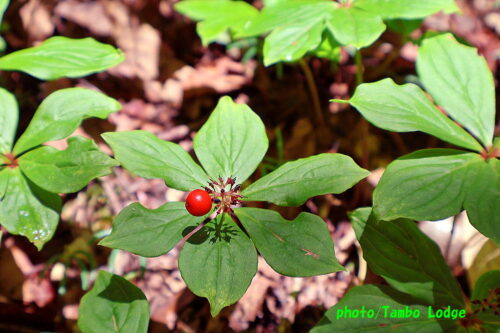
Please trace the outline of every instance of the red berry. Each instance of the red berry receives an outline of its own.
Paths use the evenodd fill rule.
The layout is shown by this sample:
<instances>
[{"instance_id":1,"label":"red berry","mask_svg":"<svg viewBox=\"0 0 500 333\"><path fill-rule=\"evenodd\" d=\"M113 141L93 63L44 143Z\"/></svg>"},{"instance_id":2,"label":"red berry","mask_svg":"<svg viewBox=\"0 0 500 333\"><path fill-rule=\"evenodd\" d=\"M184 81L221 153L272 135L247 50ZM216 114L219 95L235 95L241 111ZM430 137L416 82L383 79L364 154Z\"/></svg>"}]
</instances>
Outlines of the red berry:
<instances>
[{"instance_id":1,"label":"red berry","mask_svg":"<svg viewBox=\"0 0 500 333\"><path fill-rule=\"evenodd\" d=\"M185 206L188 211L191 215L198 216L202 216L206 214L211 210L212 206L212 200L208 192L200 189L192 190L188 195L186 199Z\"/></svg>"}]
</instances>

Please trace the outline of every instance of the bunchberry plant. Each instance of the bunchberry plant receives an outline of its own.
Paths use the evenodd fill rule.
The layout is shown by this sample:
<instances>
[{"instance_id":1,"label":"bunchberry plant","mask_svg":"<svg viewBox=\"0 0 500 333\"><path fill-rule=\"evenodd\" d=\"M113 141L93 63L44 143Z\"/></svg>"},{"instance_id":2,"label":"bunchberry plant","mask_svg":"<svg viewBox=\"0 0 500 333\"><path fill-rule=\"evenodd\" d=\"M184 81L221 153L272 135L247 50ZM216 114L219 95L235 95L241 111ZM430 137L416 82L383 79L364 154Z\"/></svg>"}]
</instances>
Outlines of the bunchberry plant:
<instances>
[{"instance_id":1,"label":"bunchberry plant","mask_svg":"<svg viewBox=\"0 0 500 333\"><path fill-rule=\"evenodd\" d=\"M339 46L351 46L358 50L368 46L375 42L386 29L386 25L405 35L418 27L421 19L440 11L450 13L458 10L454 0L349 0L343 1L321 0L264 0L264 7L260 12L244 1L220 0L183 0L176 5L176 10L198 22L197 31L204 45L214 42L228 43L231 39L227 34L238 40L243 38L251 39L267 33L263 46L263 61L266 66L279 62L290 62L299 60L308 53L333 60L337 59ZM258 43L249 42L253 47L257 47Z\"/></svg>"},{"instance_id":2,"label":"bunchberry plant","mask_svg":"<svg viewBox=\"0 0 500 333\"><path fill-rule=\"evenodd\" d=\"M374 213L380 220L392 220L403 217L418 220L439 220L466 211L472 225L483 234L500 244L500 140L494 137L495 109L495 91L493 77L484 59L477 55L477 50L457 43L449 33L424 40L417 57L417 70L422 84L438 106L434 104L416 84L397 85L390 79L360 85L349 101L333 101L350 103L369 121L376 126L387 130L399 132L421 131L468 150L446 149L428 149L420 150L397 159L388 166L375 190L373 197Z\"/></svg>"},{"instance_id":3,"label":"bunchberry plant","mask_svg":"<svg viewBox=\"0 0 500 333\"><path fill-rule=\"evenodd\" d=\"M159 256L171 250L178 242L203 223L201 228L189 237L182 248L179 259L179 268L183 278L192 292L209 300L212 315L216 315L225 307L237 301L244 294L257 270L257 250L275 271L288 276L311 276L344 270L335 257L333 242L325 223L319 216L304 212L291 221L285 219L277 212L266 209L241 207L246 201L266 201L283 206L300 206L310 197L331 193L341 193L368 175L367 171L359 168L351 158L340 154L322 154L286 163L248 186L241 186L255 171L267 151L268 141L263 123L248 106L236 104L228 97L223 97L194 140L194 150L201 166L194 162L190 155L177 144L160 140L147 131L104 133L103 137L122 166L138 176L163 179L169 187L188 192L195 190L206 191L215 207L203 216L193 216L183 202L168 202L159 208L150 210L135 202L120 212L113 223L112 233L101 241L101 245L124 250L146 257Z\"/></svg>"},{"instance_id":4,"label":"bunchberry plant","mask_svg":"<svg viewBox=\"0 0 500 333\"><path fill-rule=\"evenodd\" d=\"M437 245L419 230L414 221L403 219L388 221L377 220L371 212L371 208L360 208L351 214L351 220L358 240L363 250L363 255L371 270L385 279L389 285L367 285L354 287L333 307L328 310L323 318L311 332L315 333L326 332L429 332L496 332L499 326L498 298L500 297L500 271L491 271L484 274L477 280L470 299L464 298L459 285L451 273ZM352 310L358 310L358 314L353 318Z\"/></svg>"},{"instance_id":5,"label":"bunchberry plant","mask_svg":"<svg viewBox=\"0 0 500 333\"><path fill-rule=\"evenodd\" d=\"M65 89L53 93L44 100L37 110L31 122L26 130L14 144L19 114L16 98L11 93L0 87L0 223L11 233L25 236L40 249L53 235L57 225L61 201L57 193L68 193L78 191L94 178L108 174L116 162L99 151L93 140L77 137L68 139L68 147L64 152L42 144L49 141L63 139L70 135L84 119L92 117L106 118L110 113L118 110L121 106L117 101L94 91L79 88ZM125 60L122 52L110 45L100 43L91 38L75 39L58 36L48 39L37 46L13 52L0 58L0 70L10 70L21 71L43 80L51 80L63 77L79 77L104 70ZM9 2L0 1L0 24Z\"/></svg>"},{"instance_id":6,"label":"bunchberry plant","mask_svg":"<svg viewBox=\"0 0 500 333\"><path fill-rule=\"evenodd\" d=\"M121 106L117 101L100 93L88 89L76 88L62 89L51 94L41 103L28 127L15 143L14 143L18 118L18 106L14 96L0 87L0 224L11 233L25 236L40 249L52 236L58 223L61 200L58 194L76 192L85 186L90 180L108 174L117 163L99 150L94 141L80 137L68 138L68 148L62 151L42 145L48 141L63 139L69 136L80 124L84 119L92 117L106 118L109 114L118 110Z\"/></svg>"}]
</instances>

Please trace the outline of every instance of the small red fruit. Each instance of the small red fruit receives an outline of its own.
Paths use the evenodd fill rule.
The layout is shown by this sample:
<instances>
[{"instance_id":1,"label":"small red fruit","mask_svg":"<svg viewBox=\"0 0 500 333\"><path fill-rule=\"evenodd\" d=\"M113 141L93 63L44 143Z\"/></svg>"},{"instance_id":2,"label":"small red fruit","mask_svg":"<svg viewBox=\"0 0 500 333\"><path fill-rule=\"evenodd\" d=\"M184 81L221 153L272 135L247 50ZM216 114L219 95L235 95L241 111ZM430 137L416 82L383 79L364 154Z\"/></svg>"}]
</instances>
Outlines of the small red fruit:
<instances>
[{"instance_id":1,"label":"small red fruit","mask_svg":"<svg viewBox=\"0 0 500 333\"><path fill-rule=\"evenodd\" d=\"M186 199L185 206L188 211L191 215L198 216L202 216L206 214L211 210L212 206L212 200L208 192L200 189L192 190L188 195Z\"/></svg>"}]
</instances>

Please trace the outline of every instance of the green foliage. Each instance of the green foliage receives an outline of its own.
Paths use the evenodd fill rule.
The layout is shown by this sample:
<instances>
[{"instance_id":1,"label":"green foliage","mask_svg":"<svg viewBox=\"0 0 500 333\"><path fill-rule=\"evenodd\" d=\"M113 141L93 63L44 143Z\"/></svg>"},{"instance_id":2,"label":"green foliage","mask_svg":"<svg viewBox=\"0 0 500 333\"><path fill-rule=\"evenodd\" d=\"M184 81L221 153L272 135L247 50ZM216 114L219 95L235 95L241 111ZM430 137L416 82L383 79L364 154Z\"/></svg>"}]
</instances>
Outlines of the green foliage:
<instances>
[{"instance_id":1,"label":"green foliage","mask_svg":"<svg viewBox=\"0 0 500 333\"><path fill-rule=\"evenodd\" d=\"M360 49L371 45L386 29L383 19L420 19L442 10L446 12L454 12L458 10L453 0L354 0L346 5L327 0L309 0L265 1L263 10L257 13L250 6L239 1L223 0L185 0L175 6L178 11L196 21L202 21L196 26L204 44L222 40L219 35L229 29L235 38L257 37L263 34L268 34L265 38L263 49L264 62L266 66L279 62L289 62L298 60L309 52L313 52L326 40L332 37L342 45L350 45ZM408 35L411 24L401 32Z\"/></svg>"},{"instance_id":2,"label":"green foliage","mask_svg":"<svg viewBox=\"0 0 500 333\"><path fill-rule=\"evenodd\" d=\"M201 21L197 26L197 31L202 40L203 44L207 45L214 41L223 40L220 35L225 33L229 30L233 33L237 33L241 31L246 23L252 18L257 15L258 11L254 7L243 1L205 0L191 0L179 2L175 5L175 9L179 12L197 21Z\"/></svg>"},{"instance_id":3,"label":"green foliage","mask_svg":"<svg viewBox=\"0 0 500 333\"><path fill-rule=\"evenodd\" d=\"M348 102L357 109L365 118L378 127L391 131L404 132L422 131L437 137L444 141L473 150L481 151L482 147L472 136L445 115L430 101L419 87L413 84L397 85L390 79L385 79L378 82L363 84L356 89L355 93ZM344 101L332 100L338 102Z\"/></svg>"},{"instance_id":4,"label":"green foliage","mask_svg":"<svg viewBox=\"0 0 500 333\"><path fill-rule=\"evenodd\" d=\"M315 215L307 213L301 213L293 222L282 218L280 214L274 211L256 208L237 208L235 212L258 250L273 269L281 274L289 276L314 276L344 270L335 257L334 246L328 231L327 227L321 218Z\"/></svg>"},{"instance_id":5,"label":"green foliage","mask_svg":"<svg viewBox=\"0 0 500 333\"><path fill-rule=\"evenodd\" d=\"M258 116L247 105L236 104L228 97L222 97L210 117L194 138L194 150L202 166L211 177L236 177L238 183L243 183L255 170L264 157L268 147L268 142L264 125Z\"/></svg>"},{"instance_id":6,"label":"green foliage","mask_svg":"<svg viewBox=\"0 0 500 333\"><path fill-rule=\"evenodd\" d=\"M21 71L43 80L52 80L63 77L80 77L105 70L118 64L124 60L124 54L119 50L109 45L98 42L92 38L74 39L60 36L56 36L48 39L38 46L33 47L14 52L0 58L0 70L10 70Z\"/></svg>"},{"instance_id":7,"label":"green foliage","mask_svg":"<svg viewBox=\"0 0 500 333\"><path fill-rule=\"evenodd\" d=\"M474 312L465 310L465 303L458 284L452 275L437 245L421 232L413 221L402 219L391 221L377 220L375 215L371 214L371 208L359 208L350 215L357 238L363 249L363 256L371 270L385 279L390 286L368 285L355 287L344 296L338 304L328 310L323 318L312 331L313 333L324 332L357 332L362 330L368 332L477 332L494 332L498 327L498 317L492 316L493 312L489 306L484 307L477 306ZM485 274L478 283L472 299L488 297L489 301L495 302L497 295L493 290L498 287L498 271ZM348 310L365 310L364 316L349 317ZM438 309L450 309L449 316L436 316ZM474 323L474 329L470 327Z\"/></svg>"},{"instance_id":8,"label":"green foliage","mask_svg":"<svg viewBox=\"0 0 500 333\"><path fill-rule=\"evenodd\" d=\"M321 154L286 163L269 174L261 178L246 188L242 193L245 200L254 201L268 201L281 206L298 206L302 204L310 197L331 193L339 194L345 191L361 180L369 175L369 172L359 167L350 157L340 154Z\"/></svg>"},{"instance_id":9,"label":"green foliage","mask_svg":"<svg viewBox=\"0 0 500 333\"><path fill-rule=\"evenodd\" d=\"M119 276L103 271L99 271L99 274L92 289L82 298L79 308L78 328L84 333L110 333L114 332L127 333L145 333L148 331L149 319L150 314L148 301L142 291L130 282Z\"/></svg>"},{"instance_id":10,"label":"green foliage","mask_svg":"<svg viewBox=\"0 0 500 333\"><path fill-rule=\"evenodd\" d=\"M117 101L98 92L92 90L80 88L69 88L59 90L49 95L38 108L28 127L18 140L14 147L13 152L15 155L19 155L39 145L48 141L64 139L76 130L83 120L93 117L104 119L110 114L118 110L122 107Z\"/></svg>"},{"instance_id":11,"label":"green foliage","mask_svg":"<svg viewBox=\"0 0 500 333\"><path fill-rule=\"evenodd\" d=\"M101 241L99 245L125 250L144 257L156 257L168 252L185 236L204 220L205 216L197 217L188 214L183 202L169 202L157 209L151 210L145 208L138 203L134 203L123 209L115 219L113 225L112 233Z\"/></svg>"},{"instance_id":12,"label":"green foliage","mask_svg":"<svg viewBox=\"0 0 500 333\"><path fill-rule=\"evenodd\" d=\"M27 237L40 250L47 241L51 239L57 226L61 204L61 198L56 194L48 192L40 188L33 183L22 174L19 168L4 168L0 173L4 175L0 178L7 177L8 182L3 199L0 202L0 224L4 226L9 233L21 235Z\"/></svg>"},{"instance_id":13,"label":"green foliage","mask_svg":"<svg viewBox=\"0 0 500 333\"><path fill-rule=\"evenodd\" d=\"M233 304L241 298L247 289L257 271L257 253L252 242L248 237L231 219L229 215L223 214L212 220L205 225L197 233L190 237L184 245L179 258L179 269L184 280L192 292L209 300L212 316L216 315L226 306Z\"/></svg>"},{"instance_id":14,"label":"green foliage","mask_svg":"<svg viewBox=\"0 0 500 333\"><path fill-rule=\"evenodd\" d=\"M23 155L19 159L19 166L24 174L39 186L51 192L58 193L70 193L78 191L87 185L92 179L112 173L110 168L118 165L118 163L100 151L95 143L91 140L80 137L73 137L68 139L68 143L69 147L64 151L60 151L52 147L46 146L40 147L30 151Z\"/></svg>"},{"instance_id":15,"label":"green foliage","mask_svg":"<svg viewBox=\"0 0 500 333\"><path fill-rule=\"evenodd\" d=\"M12 147L15 136L18 120L18 106L17 102L15 98L11 93L4 89L0 87L0 153L4 153L9 152Z\"/></svg>"},{"instance_id":16,"label":"green foliage","mask_svg":"<svg viewBox=\"0 0 500 333\"><path fill-rule=\"evenodd\" d=\"M302 214L293 221L284 220L278 213L262 209L239 208L234 211L228 206L215 218L210 220L185 242L179 257L179 268L188 287L197 295L208 298L212 315L217 315L222 308L235 302L244 294L256 272L257 258L255 247L275 270L293 276L308 276L335 272L344 269L335 258L333 244L326 226L320 217L309 214ZM179 147L171 143L162 141L143 131L109 133L102 135L112 148L122 165L141 176L164 179L169 186L188 191L210 184L222 184L228 179L235 179L235 185L243 182L253 173L263 158L268 147L268 141L262 121L248 106L235 104L229 97L223 97L207 121L202 127L194 139L194 150L205 172ZM367 171L360 168L348 157L338 154L323 154L285 164L241 192L250 200L266 200L284 205L300 205L309 197L333 192L338 193L346 190L368 175ZM206 218L189 215L181 203L168 203L155 210L148 210L138 204L133 204L122 211L114 221L112 234L101 241L102 245L125 250L145 256L158 256L167 252ZM220 187L227 193L235 190L227 184ZM282 258L295 258L293 263ZM247 231L251 238L241 229L240 225ZM271 195L267 195L265 189L269 189ZM295 193L291 197L285 193Z\"/></svg>"},{"instance_id":17,"label":"green foliage","mask_svg":"<svg viewBox=\"0 0 500 333\"><path fill-rule=\"evenodd\" d=\"M500 243L500 198L498 194L500 190L500 152L492 149L495 107L493 78L484 61L473 49L459 44L449 35L440 35L424 40L417 59L418 71L428 91L453 119L450 119L429 101L422 90L413 84L397 85L388 79L359 86L349 103L355 107L375 126L396 132L422 131L459 146L479 153L445 149L422 150L399 158L388 166L374 193L374 212L381 220L392 220L400 217L421 220L439 220L466 210L471 223L482 233L496 242ZM452 120L458 121L470 134Z\"/></svg>"},{"instance_id":18,"label":"green foliage","mask_svg":"<svg viewBox=\"0 0 500 333\"><path fill-rule=\"evenodd\" d=\"M311 333L349 332L361 332L359 331L380 333L391 332L406 333L421 332L443 332L457 327L449 320L430 319L427 317L428 307L420 304L408 295L399 292L388 286L380 285L365 285L355 287L348 292L338 303L327 311L322 319L311 331ZM369 313L372 311L374 317L368 318L368 313L364 318L358 317L356 318L348 317L346 313L347 309L355 310L363 309ZM390 316L392 310L406 311L404 313L412 313L407 317L403 316L395 317ZM415 312L422 314L417 318L412 317Z\"/></svg>"},{"instance_id":19,"label":"green foliage","mask_svg":"<svg viewBox=\"0 0 500 333\"><path fill-rule=\"evenodd\" d=\"M395 289L408 294L423 304L441 307L450 305L454 307L463 308L464 304L460 288L453 276L442 256L439 248L436 244L420 231L413 221L405 219L389 221L378 221L374 217L370 218L370 209L364 208L357 210L351 214L351 220L358 240L363 250L364 258L373 272L381 276Z\"/></svg>"},{"instance_id":20,"label":"green foliage","mask_svg":"<svg viewBox=\"0 0 500 333\"><path fill-rule=\"evenodd\" d=\"M495 117L495 87L493 77L484 58L478 55L475 48L465 46L455 41L450 34L446 34L424 40L420 49L417 61L417 71L426 89L433 97L437 104L443 107L450 116L466 128L485 146L491 145L493 140Z\"/></svg>"},{"instance_id":21,"label":"green foliage","mask_svg":"<svg viewBox=\"0 0 500 333\"><path fill-rule=\"evenodd\" d=\"M353 4L357 7L389 19L397 18L410 19L422 18L433 14L443 10L446 13L453 13L459 10L454 0L421 0L417 1L411 0L355 0Z\"/></svg>"},{"instance_id":22,"label":"green foliage","mask_svg":"<svg viewBox=\"0 0 500 333\"><path fill-rule=\"evenodd\" d=\"M3 17L4 14L8 6L10 1L8 0L0 0L0 24L2 23Z\"/></svg>"},{"instance_id":23,"label":"green foliage","mask_svg":"<svg viewBox=\"0 0 500 333\"><path fill-rule=\"evenodd\" d=\"M15 144L13 142L17 125L18 111L14 96L0 88L0 103L6 107L0 110L0 118L5 119L6 130L2 134L0 144L0 215L0 223L11 233L25 236L40 249L53 235L57 226L61 200L57 193L75 192L84 187L90 180L111 173L111 167L118 164L105 154L99 151L96 145L90 140L79 137L68 139L69 146L66 150L60 151L54 148L40 145L48 141L62 139L71 134L84 119L91 117L105 118L112 112L117 111L121 105L116 101L100 93L80 88L70 88L57 91L48 96L41 104L28 127Z\"/></svg>"},{"instance_id":24,"label":"green foliage","mask_svg":"<svg viewBox=\"0 0 500 333\"><path fill-rule=\"evenodd\" d=\"M381 17L355 7L342 7L332 12L331 16L327 22L327 26L333 35L341 45L351 45L359 49L372 44L385 31L386 27Z\"/></svg>"},{"instance_id":25,"label":"green foliage","mask_svg":"<svg viewBox=\"0 0 500 333\"><path fill-rule=\"evenodd\" d=\"M150 179L158 178L163 179L168 186L183 191L187 191L191 189L205 185L207 177L202 168L194 162L187 152L182 149L179 145L161 140L150 133L145 131L132 131L128 132L104 133L102 136L106 142L110 145L114 152L116 159L128 170L139 176Z\"/></svg>"}]
</instances>

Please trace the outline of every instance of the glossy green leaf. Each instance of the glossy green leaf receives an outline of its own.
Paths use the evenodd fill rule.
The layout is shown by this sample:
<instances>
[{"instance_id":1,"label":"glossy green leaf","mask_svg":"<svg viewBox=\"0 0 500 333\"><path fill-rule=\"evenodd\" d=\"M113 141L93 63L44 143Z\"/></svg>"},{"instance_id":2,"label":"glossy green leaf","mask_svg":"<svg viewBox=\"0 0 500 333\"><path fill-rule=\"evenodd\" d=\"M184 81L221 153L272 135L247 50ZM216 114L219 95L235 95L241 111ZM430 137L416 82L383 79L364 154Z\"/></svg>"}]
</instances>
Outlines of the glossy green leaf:
<instances>
[{"instance_id":1,"label":"glossy green leaf","mask_svg":"<svg viewBox=\"0 0 500 333\"><path fill-rule=\"evenodd\" d=\"M402 217L418 220L439 220L456 214L461 211L469 187L468 182L474 174L477 167L484 163L483 159L477 154L448 149L428 149L418 151L404 156L391 163L385 171L373 195L375 213L380 219L390 220Z\"/></svg>"},{"instance_id":2,"label":"glossy green leaf","mask_svg":"<svg viewBox=\"0 0 500 333\"><path fill-rule=\"evenodd\" d=\"M354 230L363 250L363 255L369 266L376 274L381 276L393 287L401 292L407 293L424 304L440 307L443 306L464 307L464 303L460 288L441 254L439 247L430 239L419 230L415 222L405 219L390 221L377 221L373 216L369 216L371 210L366 208L355 211L351 216Z\"/></svg>"},{"instance_id":3,"label":"glossy green leaf","mask_svg":"<svg viewBox=\"0 0 500 333\"><path fill-rule=\"evenodd\" d=\"M426 89L445 110L453 118L463 125L472 133L486 146L491 145L493 137L495 120L495 88L493 76L484 58L477 54L477 49L465 46L455 41L451 35L446 34L424 40L417 59L417 67L418 73Z\"/></svg>"},{"instance_id":4,"label":"glossy green leaf","mask_svg":"<svg viewBox=\"0 0 500 333\"><path fill-rule=\"evenodd\" d=\"M26 236L40 250L46 242L52 238L58 223L61 200L58 195L45 191L26 179L18 168L13 169L7 168L2 171L9 179L6 194L0 202L0 224L4 226L10 233Z\"/></svg>"},{"instance_id":5,"label":"glossy green leaf","mask_svg":"<svg viewBox=\"0 0 500 333\"><path fill-rule=\"evenodd\" d=\"M52 80L63 77L80 77L105 70L118 64L124 60L124 53L110 45L101 43L91 38L75 39L60 36L56 36L48 39L41 44L37 46L17 51L9 54L0 58L0 70L13 70L25 72L33 76L43 80Z\"/></svg>"},{"instance_id":6,"label":"glossy green leaf","mask_svg":"<svg viewBox=\"0 0 500 333\"><path fill-rule=\"evenodd\" d=\"M121 277L101 270L96 280L92 289L84 295L79 306L78 327L83 333L147 333L149 322L150 317L149 304L143 292L132 283Z\"/></svg>"},{"instance_id":7,"label":"glossy green leaf","mask_svg":"<svg viewBox=\"0 0 500 333\"><path fill-rule=\"evenodd\" d=\"M289 276L313 276L345 270L343 266L339 264L335 256L334 245L325 222L319 216L307 213L302 213L292 221L282 218L280 214L274 211L255 208L237 208L235 212L261 255L274 270L281 274Z\"/></svg>"},{"instance_id":8,"label":"glossy green leaf","mask_svg":"<svg viewBox=\"0 0 500 333\"><path fill-rule=\"evenodd\" d=\"M69 88L59 90L49 95L39 106L28 127L14 146L14 153L18 155L47 141L63 139L75 131L84 119L95 117L104 119L111 113L120 109L121 105L115 100L101 93L92 90L80 88Z\"/></svg>"},{"instance_id":9,"label":"glossy green leaf","mask_svg":"<svg viewBox=\"0 0 500 333\"><path fill-rule=\"evenodd\" d=\"M184 244L179 257L179 268L183 279L194 294L208 299L212 316L216 316L223 308L236 302L243 296L257 271L257 253L252 242L245 234L231 219L227 214L221 214L215 219L210 221Z\"/></svg>"},{"instance_id":10,"label":"glossy green leaf","mask_svg":"<svg viewBox=\"0 0 500 333\"><path fill-rule=\"evenodd\" d=\"M243 190L244 200L253 201L267 201L284 206L298 206L304 203L308 199L314 196L332 193L338 194L343 192L350 188L362 179L368 176L369 172L359 167L350 157L340 154L332 154L326 153L309 157L286 163L269 174L261 178Z\"/></svg>"},{"instance_id":11,"label":"glossy green leaf","mask_svg":"<svg viewBox=\"0 0 500 333\"><path fill-rule=\"evenodd\" d=\"M320 22L312 21L303 23L299 25L289 26L281 26L274 29L270 35L265 40L263 49L264 61L264 65L268 66L281 61L291 62L300 59L308 52L317 48L321 42L322 38L322 33L325 27L321 19Z\"/></svg>"},{"instance_id":12,"label":"glossy green leaf","mask_svg":"<svg viewBox=\"0 0 500 333\"><path fill-rule=\"evenodd\" d=\"M244 27L235 37L254 37L270 31L278 27L284 27L311 26L315 23L319 23L329 16L336 7L336 4L328 0L289 0L285 1L278 1L270 6L266 6L259 14L248 23Z\"/></svg>"},{"instance_id":13,"label":"glossy green leaf","mask_svg":"<svg viewBox=\"0 0 500 333\"><path fill-rule=\"evenodd\" d=\"M357 88L353 97L348 102L353 106L367 119L376 126L390 131L403 132L421 131L435 136L450 143L473 150L481 151L482 147L473 137L447 117L433 105L420 88L413 84L397 85L390 79L385 79L380 81L361 85Z\"/></svg>"},{"instance_id":14,"label":"glossy green leaf","mask_svg":"<svg viewBox=\"0 0 500 333\"><path fill-rule=\"evenodd\" d=\"M61 151L49 146L44 146L30 151L19 158L19 165L23 173L32 181L39 186L48 191L55 193L70 193L78 191L87 185L91 180L111 173L111 168L118 165L118 163L99 150L96 144L91 140L80 137L72 137L68 139L68 148Z\"/></svg>"},{"instance_id":15,"label":"glossy green leaf","mask_svg":"<svg viewBox=\"0 0 500 333\"><path fill-rule=\"evenodd\" d=\"M197 225L203 221L205 217L196 217L189 214L183 202L170 202L165 204L157 209L150 210L138 203L134 203L122 210L114 220L112 232L109 236L100 241L99 245L106 246L112 248L124 250L145 257L154 257L162 255L168 252L185 236L194 229Z\"/></svg>"},{"instance_id":16,"label":"glossy green leaf","mask_svg":"<svg viewBox=\"0 0 500 333\"><path fill-rule=\"evenodd\" d=\"M489 161L476 164L470 172L469 188L466 194L464 206L470 221L473 226L484 235L490 238L500 246L500 161L497 159L490 159Z\"/></svg>"},{"instance_id":17,"label":"glossy green leaf","mask_svg":"<svg viewBox=\"0 0 500 333\"><path fill-rule=\"evenodd\" d=\"M237 33L254 17L258 14L257 9L249 4L243 1L215 0L186 0L177 3L174 8L179 12L197 21L201 21L197 26L197 31L202 40L203 44L207 45L212 42L217 40L220 35L228 30Z\"/></svg>"},{"instance_id":18,"label":"glossy green leaf","mask_svg":"<svg viewBox=\"0 0 500 333\"><path fill-rule=\"evenodd\" d=\"M116 159L128 170L137 175L145 178L154 179L156 178L163 179L168 186L183 191L189 191L207 185L208 177L199 165L195 163L188 153L181 147L177 144L162 140L158 138L151 133L146 131L130 131L126 132L111 132L102 134L103 139L112 147Z\"/></svg>"},{"instance_id":19,"label":"glossy green leaf","mask_svg":"<svg viewBox=\"0 0 500 333\"><path fill-rule=\"evenodd\" d=\"M443 11L446 13L452 13L458 11L458 8L454 0L417 0L419 1L411 0L355 0L354 6L371 12L377 15L381 15L385 18L407 18L405 19L422 18L436 13L439 11Z\"/></svg>"},{"instance_id":20,"label":"glossy green leaf","mask_svg":"<svg viewBox=\"0 0 500 333\"><path fill-rule=\"evenodd\" d=\"M10 2L9 0L0 0L0 24L2 23L3 17L4 14Z\"/></svg>"},{"instance_id":21,"label":"glossy green leaf","mask_svg":"<svg viewBox=\"0 0 500 333\"><path fill-rule=\"evenodd\" d=\"M327 311L319 323L312 329L310 333L353 332L387 333L442 332L455 332L458 327L452 320L429 318L428 313L428 307L422 305L407 295L399 292L388 286L378 285L365 285L352 288L338 303ZM353 319L353 310L358 310L357 316ZM365 311L363 316L359 313L363 310Z\"/></svg>"},{"instance_id":22,"label":"glossy green leaf","mask_svg":"<svg viewBox=\"0 0 500 333\"><path fill-rule=\"evenodd\" d=\"M17 102L15 98L11 93L4 89L0 87L0 154L10 152L12 147L12 144L14 140L17 128L18 118L18 106Z\"/></svg>"},{"instance_id":23,"label":"glossy green leaf","mask_svg":"<svg viewBox=\"0 0 500 333\"><path fill-rule=\"evenodd\" d=\"M338 42L343 45L351 45L359 49L371 45L385 31L386 27L382 20L378 15L353 7L344 7L336 9L332 12L331 17L327 22L328 27Z\"/></svg>"},{"instance_id":24,"label":"glossy green leaf","mask_svg":"<svg viewBox=\"0 0 500 333\"><path fill-rule=\"evenodd\" d=\"M237 177L236 182L241 184L253 173L263 158L268 148L268 140L264 125L261 120L247 105L234 103L231 98L226 96L220 99L215 109L197 134L194 139L194 148L196 155L209 176L214 177Z\"/></svg>"}]
</instances>

